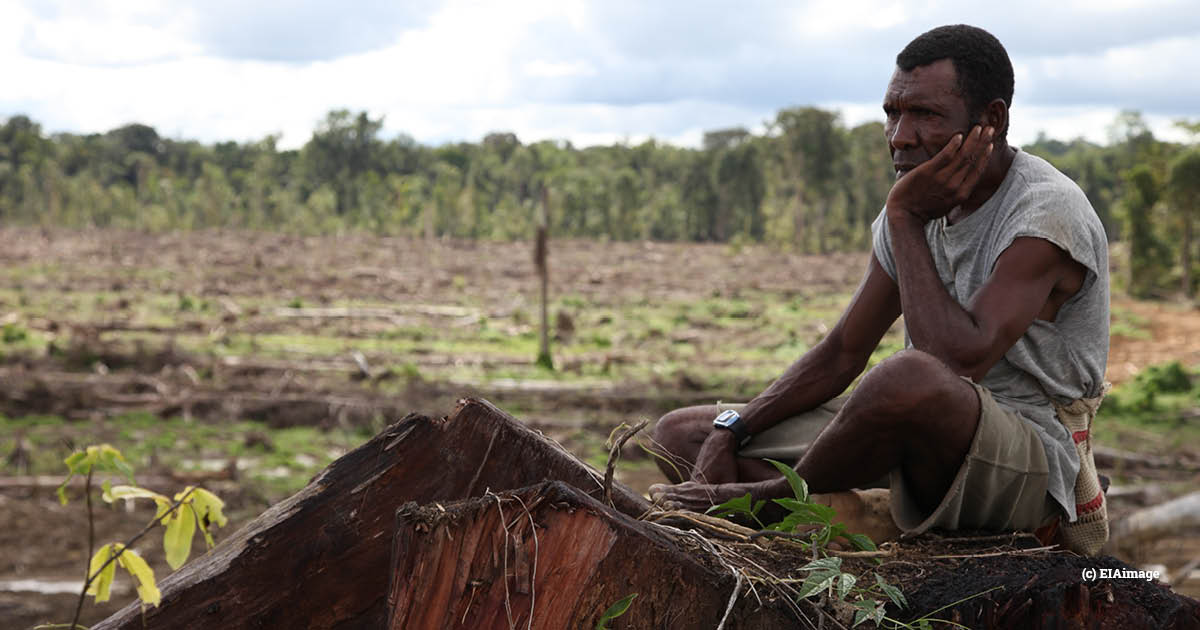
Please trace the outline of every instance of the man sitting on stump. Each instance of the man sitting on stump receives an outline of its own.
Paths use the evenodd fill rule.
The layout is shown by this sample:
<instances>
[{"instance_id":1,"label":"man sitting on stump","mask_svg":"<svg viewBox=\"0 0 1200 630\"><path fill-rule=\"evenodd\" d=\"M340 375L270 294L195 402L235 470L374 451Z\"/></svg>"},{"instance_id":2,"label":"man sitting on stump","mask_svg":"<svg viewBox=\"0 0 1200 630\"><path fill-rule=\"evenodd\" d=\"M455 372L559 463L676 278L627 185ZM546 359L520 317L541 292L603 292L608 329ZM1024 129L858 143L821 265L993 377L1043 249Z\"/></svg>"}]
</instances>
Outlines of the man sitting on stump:
<instances>
[{"instance_id":1,"label":"man sitting on stump","mask_svg":"<svg viewBox=\"0 0 1200 630\"><path fill-rule=\"evenodd\" d=\"M861 284L834 329L763 392L745 405L699 406L675 410L659 420L654 436L670 463L659 463L673 485L655 485L653 497L695 511L749 493L758 500L790 496L789 484L764 458L788 461L850 528L880 538L932 528L1032 531L1059 521L1070 538L1072 528L1087 541L1070 546L1094 554L1108 533L1086 434L1102 393L1108 351L1109 305L1107 241L1102 224L1079 187L1045 161L1006 144L1013 87L1013 67L1002 44L981 28L959 25L936 28L917 37L900 53L884 98L885 132L897 178L873 227L873 254ZM850 395L839 397L863 370L883 335L903 313L907 347L868 371ZM854 490L888 479L890 511L871 508L871 493Z\"/></svg>"}]
</instances>

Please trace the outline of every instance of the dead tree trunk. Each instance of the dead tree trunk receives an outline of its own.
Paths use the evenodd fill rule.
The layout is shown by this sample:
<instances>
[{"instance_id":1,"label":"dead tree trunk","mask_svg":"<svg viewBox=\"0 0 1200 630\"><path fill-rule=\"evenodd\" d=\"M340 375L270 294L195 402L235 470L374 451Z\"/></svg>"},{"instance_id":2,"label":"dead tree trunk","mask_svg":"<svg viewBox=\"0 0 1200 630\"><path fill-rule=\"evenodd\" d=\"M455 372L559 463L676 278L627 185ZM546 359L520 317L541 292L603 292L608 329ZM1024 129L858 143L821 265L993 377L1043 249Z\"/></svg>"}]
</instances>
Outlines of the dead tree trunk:
<instances>
[{"instance_id":1,"label":"dead tree trunk","mask_svg":"<svg viewBox=\"0 0 1200 630\"><path fill-rule=\"evenodd\" d=\"M447 418L436 420L413 414L330 465L303 490L271 508L204 555L160 582L163 604L146 612L146 628L380 628L384 624L389 555L396 508L406 503L434 504L530 485L547 478L561 479L597 497L603 496L603 475L485 401L467 399ZM143 615L135 602L93 628L141 630ZM611 490L617 510L640 515L650 504L619 482Z\"/></svg>"}]
</instances>

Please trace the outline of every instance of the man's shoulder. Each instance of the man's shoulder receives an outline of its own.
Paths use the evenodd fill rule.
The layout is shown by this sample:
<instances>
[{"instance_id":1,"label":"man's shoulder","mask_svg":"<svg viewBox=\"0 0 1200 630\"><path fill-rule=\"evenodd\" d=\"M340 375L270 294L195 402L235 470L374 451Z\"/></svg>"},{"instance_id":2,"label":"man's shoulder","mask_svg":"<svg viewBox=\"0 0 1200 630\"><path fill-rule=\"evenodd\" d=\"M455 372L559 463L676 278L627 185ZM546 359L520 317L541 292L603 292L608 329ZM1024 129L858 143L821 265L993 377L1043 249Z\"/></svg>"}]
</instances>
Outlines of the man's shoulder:
<instances>
[{"instance_id":1,"label":"man's shoulder","mask_svg":"<svg viewBox=\"0 0 1200 630\"><path fill-rule=\"evenodd\" d=\"M1011 167L1019 181L1019 187L1029 194L1059 196L1079 202L1090 209L1090 203L1085 194L1075 181L1043 158L1018 150Z\"/></svg>"},{"instance_id":2,"label":"man's shoulder","mask_svg":"<svg viewBox=\"0 0 1200 630\"><path fill-rule=\"evenodd\" d=\"M1015 213L1009 219L1020 221L1027 220L1089 226L1089 232L1096 232L1095 236L1103 238L1104 228L1090 201L1077 183L1041 157L1019 151L1014 159L1011 175L1014 179L1011 190L1006 200Z\"/></svg>"}]
</instances>

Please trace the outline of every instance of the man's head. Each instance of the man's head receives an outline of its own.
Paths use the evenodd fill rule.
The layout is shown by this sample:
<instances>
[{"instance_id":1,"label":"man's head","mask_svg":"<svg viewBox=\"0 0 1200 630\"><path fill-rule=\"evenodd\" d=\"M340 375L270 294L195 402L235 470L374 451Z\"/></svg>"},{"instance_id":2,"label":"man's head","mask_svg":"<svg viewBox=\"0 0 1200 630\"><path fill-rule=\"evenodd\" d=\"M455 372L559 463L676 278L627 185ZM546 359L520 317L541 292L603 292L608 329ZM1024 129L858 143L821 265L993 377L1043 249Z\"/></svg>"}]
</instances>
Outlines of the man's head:
<instances>
[{"instance_id":1,"label":"man's head","mask_svg":"<svg viewBox=\"0 0 1200 630\"><path fill-rule=\"evenodd\" d=\"M996 38L982 29L965 25L952 25L935 28L917 37L896 57L897 67L885 95L884 108L889 118L885 126L894 161L901 170L929 159L957 133L965 133L976 124L995 127L996 144L1001 145L1005 142L1013 90L1013 69L1006 51Z\"/></svg>"}]
</instances>

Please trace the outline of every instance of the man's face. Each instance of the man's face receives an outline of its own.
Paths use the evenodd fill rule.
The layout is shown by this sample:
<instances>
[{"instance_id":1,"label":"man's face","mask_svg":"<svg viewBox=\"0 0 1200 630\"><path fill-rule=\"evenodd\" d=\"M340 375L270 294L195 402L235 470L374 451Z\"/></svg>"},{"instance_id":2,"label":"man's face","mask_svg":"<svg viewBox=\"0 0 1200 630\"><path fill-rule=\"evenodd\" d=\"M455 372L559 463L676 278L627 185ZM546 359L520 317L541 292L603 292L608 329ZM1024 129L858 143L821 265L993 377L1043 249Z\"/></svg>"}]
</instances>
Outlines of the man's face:
<instances>
[{"instance_id":1,"label":"man's face","mask_svg":"<svg viewBox=\"0 0 1200 630\"><path fill-rule=\"evenodd\" d=\"M964 97L959 92L955 68L951 59L942 59L925 66L917 66L909 73L897 68L889 83L883 105L886 116L885 133L898 178L935 155L958 133L967 133L973 125Z\"/></svg>"}]
</instances>

